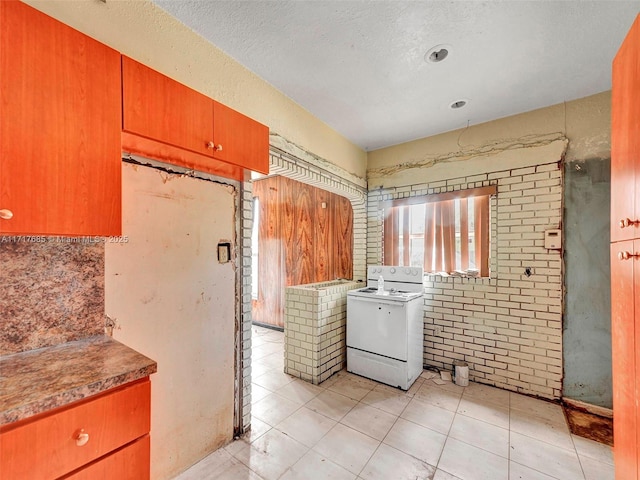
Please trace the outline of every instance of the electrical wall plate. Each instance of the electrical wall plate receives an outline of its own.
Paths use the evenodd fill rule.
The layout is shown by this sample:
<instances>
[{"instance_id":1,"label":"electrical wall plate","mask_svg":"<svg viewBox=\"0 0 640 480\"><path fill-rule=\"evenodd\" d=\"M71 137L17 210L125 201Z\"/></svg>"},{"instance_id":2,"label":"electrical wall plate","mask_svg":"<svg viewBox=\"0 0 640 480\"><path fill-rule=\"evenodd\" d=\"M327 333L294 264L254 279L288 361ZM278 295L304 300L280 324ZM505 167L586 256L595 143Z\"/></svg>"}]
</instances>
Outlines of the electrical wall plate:
<instances>
[{"instance_id":1,"label":"electrical wall plate","mask_svg":"<svg viewBox=\"0 0 640 480\"><path fill-rule=\"evenodd\" d=\"M220 242L217 247L218 259L219 263L228 263L231 259L231 246L230 242Z\"/></svg>"}]
</instances>

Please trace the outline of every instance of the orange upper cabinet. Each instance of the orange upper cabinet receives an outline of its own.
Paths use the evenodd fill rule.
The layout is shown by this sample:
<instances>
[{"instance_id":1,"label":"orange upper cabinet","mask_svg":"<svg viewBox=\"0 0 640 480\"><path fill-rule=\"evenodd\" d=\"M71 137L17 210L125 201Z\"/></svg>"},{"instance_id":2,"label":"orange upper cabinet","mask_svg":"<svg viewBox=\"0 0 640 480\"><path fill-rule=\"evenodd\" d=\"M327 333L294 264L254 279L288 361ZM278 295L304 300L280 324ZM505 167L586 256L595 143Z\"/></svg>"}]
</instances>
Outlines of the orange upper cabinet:
<instances>
[{"instance_id":1,"label":"orange upper cabinet","mask_svg":"<svg viewBox=\"0 0 640 480\"><path fill-rule=\"evenodd\" d=\"M631 239L640 237L640 47L640 17L639 15L614 59L612 74L612 127L611 150L611 182L612 186L611 199L611 241L617 241Z\"/></svg>"},{"instance_id":2,"label":"orange upper cabinet","mask_svg":"<svg viewBox=\"0 0 640 480\"><path fill-rule=\"evenodd\" d=\"M232 178L243 179L243 169L253 170L268 174L268 128L261 124L123 55L122 59L123 107L123 149L132 153Z\"/></svg>"},{"instance_id":3,"label":"orange upper cabinet","mask_svg":"<svg viewBox=\"0 0 640 480\"><path fill-rule=\"evenodd\" d=\"M121 172L120 125L121 113L120 90L120 60L118 52L18 1L4 0L0 2L0 211L0 234L75 235L119 235L121 231Z\"/></svg>"}]
</instances>

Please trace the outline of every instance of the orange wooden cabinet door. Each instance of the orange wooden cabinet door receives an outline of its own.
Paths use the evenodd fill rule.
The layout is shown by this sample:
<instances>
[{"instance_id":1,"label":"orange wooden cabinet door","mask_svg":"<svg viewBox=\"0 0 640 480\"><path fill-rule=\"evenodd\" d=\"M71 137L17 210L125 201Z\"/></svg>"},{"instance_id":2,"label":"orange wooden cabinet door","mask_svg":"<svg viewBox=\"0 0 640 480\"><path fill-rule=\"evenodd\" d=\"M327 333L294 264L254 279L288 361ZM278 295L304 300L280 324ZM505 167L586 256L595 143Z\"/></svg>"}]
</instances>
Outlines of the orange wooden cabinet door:
<instances>
[{"instance_id":1,"label":"orange wooden cabinet door","mask_svg":"<svg viewBox=\"0 0 640 480\"><path fill-rule=\"evenodd\" d=\"M139 440L125 447L65 478L65 480L149 480L150 476L150 437L147 435Z\"/></svg>"},{"instance_id":2,"label":"orange wooden cabinet door","mask_svg":"<svg viewBox=\"0 0 640 480\"><path fill-rule=\"evenodd\" d=\"M150 427L150 381L147 379L51 413L0 432L0 480L52 480L75 470L149 433ZM87 435L86 442L82 444L76 441L81 433Z\"/></svg>"},{"instance_id":3,"label":"orange wooden cabinet door","mask_svg":"<svg viewBox=\"0 0 640 480\"><path fill-rule=\"evenodd\" d=\"M613 62L612 79L612 122L611 155L611 241L618 241L640 237L640 170L640 16L638 16L617 54Z\"/></svg>"},{"instance_id":4,"label":"orange wooden cabinet door","mask_svg":"<svg viewBox=\"0 0 640 480\"><path fill-rule=\"evenodd\" d=\"M213 134L214 146L214 158L254 171L269 174L269 129L264 125L218 102L213 101L214 130Z\"/></svg>"},{"instance_id":5,"label":"orange wooden cabinet door","mask_svg":"<svg viewBox=\"0 0 640 480\"><path fill-rule=\"evenodd\" d=\"M212 156L212 150L208 145L213 139L213 112L210 98L148 67L125 56L122 57L123 121L123 130L129 132L205 155Z\"/></svg>"},{"instance_id":6,"label":"orange wooden cabinet door","mask_svg":"<svg viewBox=\"0 0 640 480\"><path fill-rule=\"evenodd\" d=\"M13 216L10 220L0 219L0 233L55 235L119 235L121 231L121 189L120 120L121 116L120 87L120 57L117 52L23 3L13 0L2 0L0 6L0 208L11 211Z\"/></svg>"},{"instance_id":7,"label":"orange wooden cabinet door","mask_svg":"<svg viewBox=\"0 0 640 480\"><path fill-rule=\"evenodd\" d=\"M634 240L634 256L631 260L633 264L634 299L635 303L634 308L635 336L635 393L636 431L636 474L640 479L640 377L640 286L640 240Z\"/></svg>"},{"instance_id":8,"label":"orange wooden cabinet door","mask_svg":"<svg viewBox=\"0 0 640 480\"><path fill-rule=\"evenodd\" d=\"M619 254L626 252L634 253L633 241L616 242L611 245L611 295L612 317L612 363L613 387L614 435L614 456L616 476L617 480L637 479L638 471L638 423L636 402L637 388L636 346L635 329L635 296L640 295L640 290L634 291L634 257L620 259ZM636 278L635 283L640 287L640 281Z\"/></svg>"}]
</instances>

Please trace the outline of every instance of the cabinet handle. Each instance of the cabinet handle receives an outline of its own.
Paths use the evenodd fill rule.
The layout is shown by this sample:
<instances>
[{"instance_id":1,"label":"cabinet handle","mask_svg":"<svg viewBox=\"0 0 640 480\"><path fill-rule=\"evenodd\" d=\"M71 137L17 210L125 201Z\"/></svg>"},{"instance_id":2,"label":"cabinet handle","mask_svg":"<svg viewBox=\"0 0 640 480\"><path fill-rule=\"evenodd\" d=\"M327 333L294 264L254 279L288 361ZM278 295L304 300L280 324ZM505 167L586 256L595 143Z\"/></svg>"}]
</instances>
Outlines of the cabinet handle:
<instances>
[{"instance_id":1,"label":"cabinet handle","mask_svg":"<svg viewBox=\"0 0 640 480\"><path fill-rule=\"evenodd\" d=\"M627 251L620 251L618 254L618 259L621 260L628 260L629 258L636 257L640 257L640 254L633 254Z\"/></svg>"},{"instance_id":2,"label":"cabinet handle","mask_svg":"<svg viewBox=\"0 0 640 480\"><path fill-rule=\"evenodd\" d=\"M8 220L12 218L13 217L13 213L11 210L7 209L0 209L0 219Z\"/></svg>"},{"instance_id":3,"label":"cabinet handle","mask_svg":"<svg viewBox=\"0 0 640 480\"><path fill-rule=\"evenodd\" d=\"M223 148L221 144L216 145L213 141L211 141L207 143L207 148L212 149L215 151L222 151L223 149Z\"/></svg>"},{"instance_id":4,"label":"cabinet handle","mask_svg":"<svg viewBox=\"0 0 640 480\"><path fill-rule=\"evenodd\" d=\"M84 431L84 429L81 429L76 436L75 440L78 447L81 447L87 444L89 440L89 434Z\"/></svg>"},{"instance_id":5,"label":"cabinet handle","mask_svg":"<svg viewBox=\"0 0 640 480\"><path fill-rule=\"evenodd\" d=\"M636 224L640 222L636 221L632 221L631 219L627 218L619 220L619 224L620 228L625 228Z\"/></svg>"}]
</instances>

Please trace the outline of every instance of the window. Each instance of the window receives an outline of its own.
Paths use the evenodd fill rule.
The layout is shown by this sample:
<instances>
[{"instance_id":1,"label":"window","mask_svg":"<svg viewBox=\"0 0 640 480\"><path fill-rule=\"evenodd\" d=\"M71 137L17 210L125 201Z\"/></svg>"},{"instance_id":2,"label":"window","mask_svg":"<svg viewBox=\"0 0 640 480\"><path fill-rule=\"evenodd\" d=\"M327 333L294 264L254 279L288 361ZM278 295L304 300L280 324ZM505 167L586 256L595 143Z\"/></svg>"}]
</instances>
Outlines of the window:
<instances>
[{"instance_id":1,"label":"window","mask_svg":"<svg viewBox=\"0 0 640 480\"><path fill-rule=\"evenodd\" d=\"M384 265L423 266L426 273L444 272L448 273L463 272L471 277L477 275L485 277L489 275L489 264L490 196L496 194L496 186L478 188L396 200L384 204Z\"/></svg>"}]
</instances>

